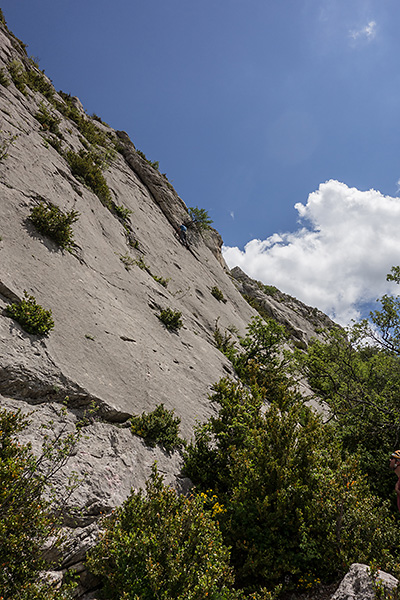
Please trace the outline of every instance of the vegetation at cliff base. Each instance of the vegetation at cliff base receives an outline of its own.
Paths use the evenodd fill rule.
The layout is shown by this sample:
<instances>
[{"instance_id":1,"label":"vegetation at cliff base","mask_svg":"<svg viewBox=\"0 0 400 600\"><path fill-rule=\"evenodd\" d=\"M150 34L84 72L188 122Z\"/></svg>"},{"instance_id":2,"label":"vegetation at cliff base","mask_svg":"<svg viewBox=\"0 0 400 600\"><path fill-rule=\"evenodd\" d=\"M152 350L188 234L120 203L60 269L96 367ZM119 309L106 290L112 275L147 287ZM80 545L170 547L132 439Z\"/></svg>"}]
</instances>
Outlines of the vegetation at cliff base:
<instances>
[{"instance_id":1,"label":"vegetation at cliff base","mask_svg":"<svg viewBox=\"0 0 400 600\"><path fill-rule=\"evenodd\" d=\"M123 505L108 520L100 542L89 554L88 565L91 571L103 579L105 596L111 600L155 600L159 598L179 600L240 600L244 598L243 593L233 588L234 578L232 568L229 563L229 550L225 545L217 522L213 516L213 511L207 508L207 496L198 494L186 497L163 485L162 478L154 467L146 486L146 492L133 492ZM251 596L252 600L269 600L270 594L263 592Z\"/></svg>"}]
</instances>

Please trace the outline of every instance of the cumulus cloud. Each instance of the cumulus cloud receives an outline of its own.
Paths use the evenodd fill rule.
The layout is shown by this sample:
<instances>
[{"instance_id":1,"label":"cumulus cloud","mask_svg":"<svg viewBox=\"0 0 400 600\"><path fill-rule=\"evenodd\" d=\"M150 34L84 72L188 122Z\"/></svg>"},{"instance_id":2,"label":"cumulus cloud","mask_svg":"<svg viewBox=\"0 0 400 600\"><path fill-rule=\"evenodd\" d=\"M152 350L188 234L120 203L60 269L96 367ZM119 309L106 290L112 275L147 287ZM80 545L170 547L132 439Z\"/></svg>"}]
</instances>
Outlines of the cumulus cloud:
<instances>
[{"instance_id":1,"label":"cumulus cloud","mask_svg":"<svg viewBox=\"0 0 400 600\"><path fill-rule=\"evenodd\" d=\"M384 293L398 290L384 278L392 266L400 263L400 238L399 234L400 210L400 199L386 196L375 190L361 191L333 179L320 185L318 190L310 194L306 204L299 203L295 204L302 226L297 231L273 235L264 240L254 239L247 243L243 251L236 247L223 247L223 255L229 267L238 266L251 277L272 285L312 306L317 307L343 325L360 316L360 306L374 301Z\"/></svg>"},{"instance_id":2,"label":"cumulus cloud","mask_svg":"<svg viewBox=\"0 0 400 600\"><path fill-rule=\"evenodd\" d=\"M354 41L362 39L369 41L373 40L376 36L376 21L370 21L366 26L359 29L350 31L350 36Z\"/></svg>"}]
</instances>

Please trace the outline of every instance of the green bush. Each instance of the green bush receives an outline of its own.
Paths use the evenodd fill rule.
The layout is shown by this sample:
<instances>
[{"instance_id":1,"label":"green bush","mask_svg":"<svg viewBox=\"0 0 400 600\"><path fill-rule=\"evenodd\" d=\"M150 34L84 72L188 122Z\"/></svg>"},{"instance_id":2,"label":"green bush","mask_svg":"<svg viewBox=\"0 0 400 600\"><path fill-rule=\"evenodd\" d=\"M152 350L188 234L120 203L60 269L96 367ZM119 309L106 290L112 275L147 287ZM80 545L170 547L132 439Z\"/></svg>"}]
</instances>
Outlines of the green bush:
<instances>
[{"instance_id":1,"label":"green bush","mask_svg":"<svg viewBox=\"0 0 400 600\"><path fill-rule=\"evenodd\" d=\"M88 117L80 112L74 104L73 99L70 94L69 95L61 91L59 93L64 102L53 101L54 106L67 118L68 118L74 122L80 132L90 144L96 147L100 147L104 149L103 154L103 161L107 163L115 157L117 143L112 136L104 132Z\"/></svg>"},{"instance_id":2,"label":"green bush","mask_svg":"<svg viewBox=\"0 0 400 600\"><path fill-rule=\"evenodd\" d=\"M42 452L40 456L34 456L30 445L20 443L20 433L28 426L28 419L20 413L0 409L0 596L6 600L66 600L71 597L67 586L62 585L61 589L57 590L41 576L44 570L54 569L55 565L44 561L42 549L44 544L50 540L56 548L61 542L60 531L61 524L60 509L65 498L59 491L55 493L53 475L66 463L80 435L77 431L70 434L63 432L56 436L48 431L43 437ZM51 503L45 496L54 500L58 497L59 505Z\"/></svg>"},{"instance_id":3,"label":"green bush","mask_svg":"<svg viewBox=\"0 0 400 600\"><path fill-rule=\"evenodd\" d=\"M194 223L198 228L203 230L206 229L210 229L210 227L213 222L211 218L209 217L208 212L204 209L196 207L188 207L189 215Z\"/></svg>"},{"instance_id":4,"label":"green bush","mask_svg":"<svg viewBox=\"0 0 400 600\"><path fill-rule=\"evenodd\" d=\"M11 78L14 84L19 91L25 95L27 95L26 86L26 73L21 62L14 60L9 63L8 68Z\"/></svg>"},{"instance_id":5,"label":"green bush","mask_svg":"<svg viewBox=\"0 0 400 600\"><path fill-rule=\"evenodd\" d=\"M219 301L221 301L224 303L228 302L227 301L224 296L222 292L217 286L213 286L211 290L211 294Z\"/></svg>"},{"instance_id":6,"label":"green bush","mask_svg":"<svg viewBox=\"0 0 400 600\"><path fill-rule=\"evenodd\" d=\"M217 522L213 520L211 512L206 509L204 498L200 496L187 498L164 486L161 477L153 467L153 473L146 485L146 492L132 493L122 507L116 510L113 516L104 523L105 529L99 544L89 554L87 563L90 571L101 577L104 583L104 593L109 600L156 600L162 598L166 600L232 600L242 598L240 594L232 590L233 577L229 562L229 550L224 546Z\"/></svg>"},{"instance_id":7,"label":"green bush","mask_svg":"<svg viewBox=\"0 0 400 600\"><path fill-rule=\"evenodd\" d=\"M196 430L194 443L188 446L185 458L185 472L201 490L212 489L225 510L218 518L225 543L232 547L231 562L235 569L237 584L241 587L285 585L294 589L306 574L326 583L343 574L352 562L370 562L377 556L390 572L397 569L395 559L400 537L394 516L385 504L371 493L357 457L347 455L328 427L323 425L320 418L304 405L289 398L284 403L281 392L277 390L278 403L259 386L253 384L249 390L225 378L215 386L215 394L211 399L219 408L218 414ZM265 408L265 400L270 400L271 404Z\"/></svg>"},{"instance_id":8,"label":"green bush","mask_svg":"<svg viewBox=\"0 0 400 600\"><path fill-rule=\"evenodd\" d=\"M155 410L149 413L144 413L140 416L132 417L131 422L131 430L133 434L144 438L147 444L153 447L158 444L164 447L168 451L172 451L181 447L183 442L179 437L179 426L182 419L174 416L174 410L169 410L165 408L163 404L159 404Z\"/></svg>"},{"instance_id":9,"label":"green bush","mask_svg":"<svg viewBox=\"0 0 400 600\"><path fill-rule=\"evenodd\" d=\"M30 220L39 232L53 240L58 246L64 249L70 249L74 244L72 228L72 224L76 222L79 217L79 213L73 210L65 213L52 203L39 202L39 205L33 208L30 215Z\"/></svg>"},{"instance_id":10,"label":"green bush","mask_svg":"<svg viewBox=\"0 0 400 600\"><path fill-rule=\"evenodd\" d=\"M54 89L52 85L45 77L42 73L35 70L31 69L26 72L25 80L28 86L31 90L40 92L42 95L50 101L52 101L54 97Z\"/></svg>"},{"instance_id":11,"label":"green bush","mask_svg":"<svg viewBox=\"0 0 400 600\"><path fill-rule=\"evenodd\" d=\"M233 362L236 356L237 352L236 345L233 339L231 334L226 331L223 334L218 326L218 319L217 319L213 335L216 346L227 358Z\"/></svg>"},{"instance_id":12,"label":"green bush","mask_svg":"<svg viewBox=\"0 0 400 600\"><path fill-rule=\"evenodd\" d=\"M262 290L266 295L273 296L277 294L279 290L275 286L269 285L262 285L261 288Z\"/></svg>"},{"instance_id":13,"label":"green bush","mask_svg":"<svg viewBox=\"0 0 400 600\"><path fill-rule=\"evenodd\" d=\"M26 332L35 335L47 335L54 327L54 322L52 316L51 310L47 310L38 304L33 296L24 291L25 298L19 302L7 306L6 311L6 315L17 321Z\"/></svg>"},{"instance_id":14,"label":"green bush","mask_svg":"<svg viewBox=\"0 0 400 600\"><path fill-rule=\"evenodd\" d=\"M82 150L78 153L71 151L67 151L66 158L69 164L73 175L79 179L96 194L104 206L105 206L112 211L113 205L110 191L99 164L99 157L91 152L86 152Z\"/></svg>"},{"instance_id":15,"label":"green bush","mask_svg":"<svg viewBox=\"0 0 400 600\"><path fill-rule=\"evenodd\" d=\"M54 134L59 137L62 137L61 133L59 129L59 125L62 120L50 112L43 102L40 103L39 111L34 115L37 120L41 125L43 130L48 131Z\"/></svg>"},{"instance_id":16,"label":"green bush","mask_svg":"<svg viewBox=\"0 0 400 600\"><path fill-rule=\"evenodd\" d=\"M181 311L174 311L168 308L161 310L161 311L158 317L164 324L168 330L175 331L179 329L183 326L182 315Z\"/></svg>"}]
</instances>

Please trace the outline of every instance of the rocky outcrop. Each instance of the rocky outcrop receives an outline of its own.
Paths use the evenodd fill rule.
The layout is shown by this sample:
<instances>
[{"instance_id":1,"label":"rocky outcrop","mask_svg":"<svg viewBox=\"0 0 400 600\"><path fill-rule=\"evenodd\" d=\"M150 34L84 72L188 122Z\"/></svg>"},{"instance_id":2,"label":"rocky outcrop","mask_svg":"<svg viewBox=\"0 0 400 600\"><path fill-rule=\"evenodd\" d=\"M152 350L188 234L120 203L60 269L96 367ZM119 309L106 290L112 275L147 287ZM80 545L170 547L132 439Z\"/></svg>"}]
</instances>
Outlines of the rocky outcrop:
<instances>
[{"instance_id":1,"label":"rocky outcrop","mask_svg":"<svg viewBox=\"0 0 400 600\"><path fill-rule=\"evenodd\" d=\"M239 267L235 267L229 272L237 283L239 291L264 314L285 326L293 341L299 348L306 348L311 339L322 337L322 332L338 326L326 315L316 308L307 306L295 298L283 293L273 286L265 285L247 276Z\"/></svg>"},{"instance_id":2,"label":"rocky outcrop","mask_svg":"<svg viewBox=\"0 0 400 600\"><path fill-rule=\"evenodd\" d=\"M356 563L351 566L349 571L340 584L336 592L331 598L331 600L372 600L377 597L377 591L379 590L384 593L383 597L390 597L390 592L392 592L397 588L399 581L391 575L378 570L376 577L372 577L370 568L366 565Z\"/></svg>"}]
</instances>

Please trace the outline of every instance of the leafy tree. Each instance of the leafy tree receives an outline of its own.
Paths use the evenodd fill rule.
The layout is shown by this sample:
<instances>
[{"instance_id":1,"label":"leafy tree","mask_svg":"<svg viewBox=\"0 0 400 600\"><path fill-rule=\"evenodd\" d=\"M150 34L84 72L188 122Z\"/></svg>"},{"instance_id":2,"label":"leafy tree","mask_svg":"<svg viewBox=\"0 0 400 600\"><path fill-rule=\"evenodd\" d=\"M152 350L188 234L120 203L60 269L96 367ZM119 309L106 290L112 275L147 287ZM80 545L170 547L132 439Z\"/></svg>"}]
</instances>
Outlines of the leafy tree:
<instances>
[{"instance_id":1,"label":"leafy tree","mask_svg":"<svg viewBox=\"0 0 400 600\"><path fill-rule=\"evenodd\" d=\"M344 447L351 452L357 452L363 456L362 469L369 476L372 489L379 495L385 498L392 496L393 504L393 478L387 467L389 454L400 444L400 349L399 345L400 319L400 297L383 296L380 310L370 312L370 320L365 320L355 324L347 330L337 328L327 333L325 342L313 340L306 354L298 353L300 367L318 398L325 404L337 437L342 440ZM392 269L392 274L387 277L396 279L398 267Z\"/></svg>"},{"instance_id":2,"label":"leafy tree","mask_svg":"<svg viewBox=\"0 0 400 600\"><path fill-rule=\"evenodd\" d=\"M284 327L271 318L262 318L258 316L253 318L247 327L247 335L240 340L241 346L241 352L236 353L232 361L236 371L241 380L247 384L254 382L263 389L264 396L269 400L277 400L279 396L282 402L292 401L296 396L294 382L290 374L292 361L291 356L284 348L284 344L288 339L288 335Z\"/></svg>"}]
</instances>

